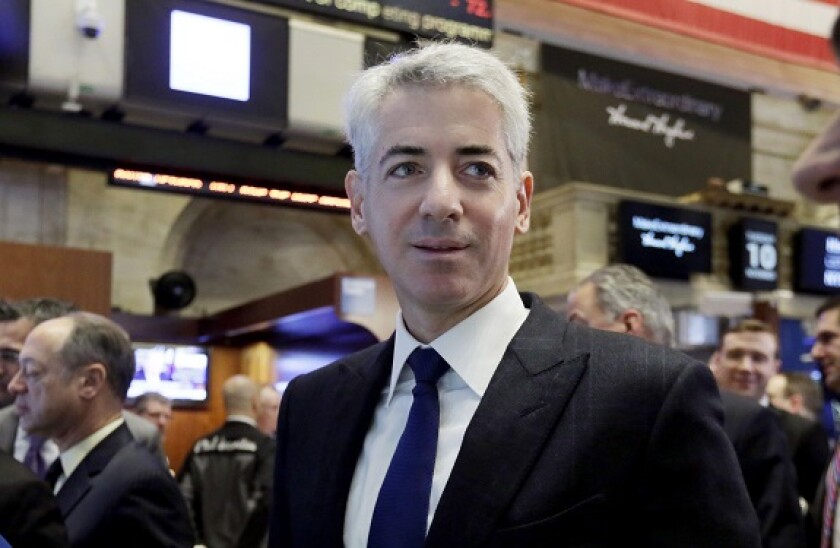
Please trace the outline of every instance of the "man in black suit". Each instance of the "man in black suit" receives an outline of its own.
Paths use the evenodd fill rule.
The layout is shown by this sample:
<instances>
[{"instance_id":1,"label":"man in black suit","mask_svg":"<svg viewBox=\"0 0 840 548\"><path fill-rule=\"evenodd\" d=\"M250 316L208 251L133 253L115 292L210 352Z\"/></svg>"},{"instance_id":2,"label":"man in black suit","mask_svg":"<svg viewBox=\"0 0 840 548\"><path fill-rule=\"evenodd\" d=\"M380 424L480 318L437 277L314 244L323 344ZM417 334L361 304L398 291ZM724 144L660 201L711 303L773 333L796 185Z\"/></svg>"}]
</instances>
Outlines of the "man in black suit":
<instances>
[{"instance_id":1,"label":"man in black suit","mask_svg":"<svg viewBox=\"0 0 840 548\"><path fill-rule=\"evenodd\" d=\"M78 311L76 307L71 303L49 298L35 298L12 302L0 301L0 359L5 361L3 368L4 374L0 376L6 383L0 382L0 401L4 400L1 395L8 392L8 383L19 368L19 354L24 344L26 337L34 327L45 321ZM13 455L20 462L27 463L42 478L48 466L58 457L58 449L52 440L42 439L38 441L38 447L31 447L30 436L20 427L17 412L13 405L0 408L0 450ZM159 455L162 461L167 462L163 452L160 433L150 423L128 412L124 412L123 416L133 437ZM14 402L14 396L10 394L10 401Z\"/></svg>"},{"instance_id":2,"label":"man in black suit","mask_svg":"<svg viewBox=\"0 0 840 548\"><path fill-rule=\"evenodd\" d=\"M8 387L16 397L15 404L24 430L53 438L61 452L47 475L47 479L54 487L59 508L66 524L71 546L87 547L136 546L192 546L194 540L186 507L175 482L160 460L147 449L134 441L122 415L122 405L135 368L132 348L127 333L105 317L87 313L74 313L41 323L30 332L20 353L20 369Z\"/></svg>"},{"instance_id":3,"label":"man in black suit","mask_svg":"<svg viewBox=\"0 0 840 548\"><path fill-rule=\"evenodd\" d=\"M48 485L35 476L31 471L16 461L8 454L0 453L0 534L13 546L47 548L65 548L68 544L67 533L60 513Z\"/></svg>"},{"instance_id":4,"label":"man in black suit","mask_svg":"<svg viewBox=\"0 0 840 548\"><path fill-rule=\"evenodd\" d=\"M830 453L827 436L819 423L792 414L769 405L766 389L769 379L779 370L780 362L778 355L778 337L768 324L754 319L748 319L740 322L725 332L720 339L718 346L710 361L710 365L721 388L735 392L768 406L776 418L785 434L790 455L796 469L798 493L805 503L812 501Z\"/></svg>"},{"instance_id":5,"label":"man in black suit","mask_svg":"<svg viewBox=\"0 0 840 548\"><path fill-rule=\"evenodd\" d=\"M345 179L354 230L369 237L394 286L401 308L393 338L292 381L283 396L279 421L272 546L430 546L759 546L758 523L738 471L734 452L722 429L720 400L709 370L682 354L638 339L569 323L531 294L519 294L507 271L514 234L527 232L534 178L525 168L530 123L526 94L515 75L489 52L457 44L430 44L363 73L351 89L344 106L356 163Z\"/></svg>"},{"instance_id":6,"label":"man in black suit","mask_svg":"<svg viewBox=\"0 0 840 548\"><path fill-rule=\"evenodd\" d=\"M720 393L724 411L724 428L734 447L745 483L761 526L763 548L792 548L805 545L805 537L796 488L796 474L789 455L784 435L772 413L750 399L725 390ZM613 264L595 271L582 280L568 296L567 316L570 320L601 329L627 333L650 341L668 346L672 345L674 322L669 303L647 275L633 265Z\"/></svg>"}]
</instances>

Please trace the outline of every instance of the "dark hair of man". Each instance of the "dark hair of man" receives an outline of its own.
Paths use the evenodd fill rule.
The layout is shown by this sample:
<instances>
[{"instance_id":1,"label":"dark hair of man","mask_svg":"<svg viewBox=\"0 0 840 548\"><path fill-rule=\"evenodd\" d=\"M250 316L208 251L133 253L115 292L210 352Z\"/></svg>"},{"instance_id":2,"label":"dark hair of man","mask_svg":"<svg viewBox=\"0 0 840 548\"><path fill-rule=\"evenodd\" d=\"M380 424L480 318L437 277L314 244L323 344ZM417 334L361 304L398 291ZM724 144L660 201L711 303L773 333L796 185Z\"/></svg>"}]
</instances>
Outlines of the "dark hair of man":
<instances>
[{"instance_id":1,"label":"dark hair of man","mask_svg":"<svg viewBox=\"0 0 840 548\"><path fill-rule=\"evenodd\" d=\"M831 297L824 301L817 309L815 313L815 317L819 318L818 317L824 313L836 309L840 309L840 294ZM838 316L838 321L840 321L840 316Z\"/></svg>"},{"instance_id":2,"label":"dark hair of man","mask_svg":"<svg viewBox=\"0 0 840 548\"><path fill-rule=\"evenodd\" d=\"M92 363L100 363L106 368L108 382L113 392L121 401L125 399L130 384L135 372L135 359L129 336L121 327L104 317L94 314L82 312L77 312L67 316L73 321L73 328L58 354L69 373Z\"/></svg>"},{"instance_id":3,"label":"dark hair of man","mask_svg":"<svg viewBox=\"0 0 840 548\"><path fill-rule=\"evenodd\" d=\"M0 322L11 322L17 320L21 317L20 312L10 303L4 299L0 299Z\"/></svg>"},{"instance_id":4,"label":"dark hair of man","mask_svg":"<svg viewBox=\"0 0 840 548\"><path fill-rule=\"evenodd\" d=\"M154 401L167 406L171 406L172 404L170 399L163 395L157 392L147 392L142 394L136 398L134 406L134 411L138 413L143 413L147 411L149 403Z\"/></svg>"},{"instance_id":5,"label":"dark hair of man","mask_svg":"<svg viewBox=\"0 0 840 548\"><path fill-rule=\"evenodd\" d=\"M801 372L785 372L781 373L785 378L786 382L784 392L785 397L790 397L797 394L801 396L803 403L807 409L817 417L821 415L823 404L823 396L821 387L818 384L809 374Z\"/></svg>"},{"instance_id":6,"label":"dark hair of man","mask_svg":"<svg viewBox=\"0 0 840 548\"><path fill-rule=\"evenodd\" d=\"M33 325L37 325L45 321L70 314L79 311L78 307L72 303L50 298L33 298L15 302L13 306L17 309L19 316L30 320Z\"/></svg>"},{"instance_id":7,"label":"dark hair of man","mask_svg":"<svg viewBox=\"0 0 840 548\"><path fill-rule=\"evenodd\" d=\"M773 336L777 343L778 348L778 337L776 333L769 324L760 320L751 318L741 320L734 326L727 329L718 341L718 350L722 350L726 335L742 333L767 333Z\"/></svg>"}]
</instances>

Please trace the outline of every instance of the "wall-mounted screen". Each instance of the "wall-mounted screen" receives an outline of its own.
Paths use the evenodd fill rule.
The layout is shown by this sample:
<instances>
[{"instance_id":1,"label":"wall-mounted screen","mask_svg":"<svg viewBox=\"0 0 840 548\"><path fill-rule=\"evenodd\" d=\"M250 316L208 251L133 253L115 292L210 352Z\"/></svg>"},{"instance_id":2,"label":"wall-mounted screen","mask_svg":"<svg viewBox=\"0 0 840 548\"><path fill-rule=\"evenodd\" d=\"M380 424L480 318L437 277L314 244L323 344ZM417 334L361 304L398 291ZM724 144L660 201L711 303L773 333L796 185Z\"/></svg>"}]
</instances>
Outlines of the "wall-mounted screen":
<instances>
[{"instance_id":1,"label":"wall-mounted screen","mask_svg":"<svg viewBox=\"0 0 840 548\"><path fill-rule=\"evenodd\" d=\"M777 222L757 219L742 219L729 228L728 236L730 267L730 276L733 284L736 288L749 291L766 291L775 290L778 286L778 247Z\"/></svg>"},{"instance_id":2,"label":"wall-mounted screen","mask_svg":"<svg viewBox=\"0 0 840 548\"><path fill-rule=\"evenodd\" d=\"M794 236L794 290L803 292L821 294L834 294L840 291L840 238L836 232L813 229L802 229Z\"/></svg>"},{"instance_id":3,"label":"wall-mounted screen","mask_svg":"<svg viewBox=\"0 0 840 548\"><path fill-rule=\"evenodd\" d=\"M191 116L212 122L218 120L278 130L285 126L287 115L288 47L289 39L288 20L277 16L215 3L192 0L132 0L126 3L126 72L125 103L130 113L137 109Z\"/></svg>"},{"instance_id":4,"label":"wall-mounted screen","mask_svg":"<svg viewBox=\"0 0 840 548\"><path fill-rule=\"evenodd\" d=\"M712 242L711 217L709 213L648 203L625 200L619 203L617 216L618 254L621 261L635 265L651 276L678 279L687 279L691 273L711 273L711 254Z\"/></svg>"},{"instance_id":5,"label":"wall-mounted screen","mask_svg":"<svg viewBox=\"0 0 840 548\"><path fill-rule=\"evenodd\" d=\"M161 393L172 400L175 405L189 406L206 404L208 398L209 354L207 347L198 346L152 343L133 343L136 366L136 370L128 392L128 401L133 401L137 396L150 391Z\"/></svg>"}]
</instances>

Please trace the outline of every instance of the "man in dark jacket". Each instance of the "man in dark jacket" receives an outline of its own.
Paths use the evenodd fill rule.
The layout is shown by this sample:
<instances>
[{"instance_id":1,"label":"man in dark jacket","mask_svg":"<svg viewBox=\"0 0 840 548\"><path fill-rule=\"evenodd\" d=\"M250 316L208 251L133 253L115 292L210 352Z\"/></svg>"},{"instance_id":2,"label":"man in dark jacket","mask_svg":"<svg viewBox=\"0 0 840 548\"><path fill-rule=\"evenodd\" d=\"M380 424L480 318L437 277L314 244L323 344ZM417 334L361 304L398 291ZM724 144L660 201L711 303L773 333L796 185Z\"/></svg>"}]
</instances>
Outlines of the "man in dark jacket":
<instances>
[{"instance_id":1,"label":"man in dark jacket","mask_svg":"<svg viewBox=\"0 0 840 548\"><path fill-rule=\"evenodd\" d=\"M260 432L256 424L258 385L243 374L228 378L223 387L223 397L228 419L222 427L197 441L189 455L179 476L179 482L193 518L199 542L210 548L255 547L266 541L268 526L268 506L273 478L274 443L272 439Z\"/></svg>"}]
</instances>

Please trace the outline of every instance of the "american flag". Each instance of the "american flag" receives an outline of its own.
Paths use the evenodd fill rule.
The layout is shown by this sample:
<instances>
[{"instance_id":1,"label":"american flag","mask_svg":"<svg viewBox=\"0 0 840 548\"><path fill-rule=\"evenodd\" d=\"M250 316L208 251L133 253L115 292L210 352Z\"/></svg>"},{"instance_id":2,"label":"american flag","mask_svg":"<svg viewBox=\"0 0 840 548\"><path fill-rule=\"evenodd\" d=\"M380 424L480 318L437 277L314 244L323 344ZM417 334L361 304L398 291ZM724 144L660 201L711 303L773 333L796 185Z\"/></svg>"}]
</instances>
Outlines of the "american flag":
<instances>
[{"instance_id":1,"label":"american flag","mask_svg":"<svg viewBox=\"0 0 840 548\"><path fill-rule=\"evenodd\" d=\"M833 23L838 14L838 0L554 0L606 13L664 29L785 61L830 70L836 70L835 60L828 39Z\"/></svg>"}]
</instances>

